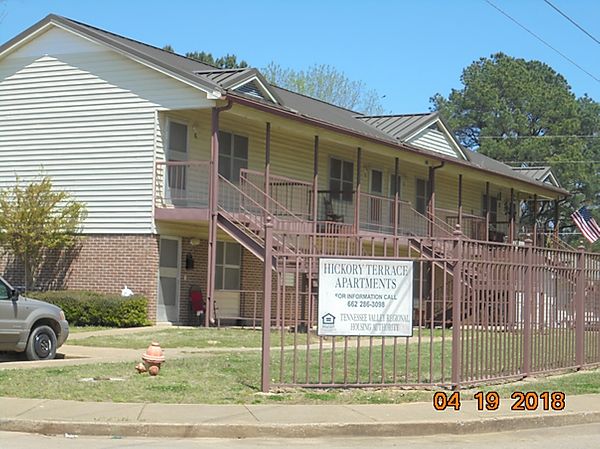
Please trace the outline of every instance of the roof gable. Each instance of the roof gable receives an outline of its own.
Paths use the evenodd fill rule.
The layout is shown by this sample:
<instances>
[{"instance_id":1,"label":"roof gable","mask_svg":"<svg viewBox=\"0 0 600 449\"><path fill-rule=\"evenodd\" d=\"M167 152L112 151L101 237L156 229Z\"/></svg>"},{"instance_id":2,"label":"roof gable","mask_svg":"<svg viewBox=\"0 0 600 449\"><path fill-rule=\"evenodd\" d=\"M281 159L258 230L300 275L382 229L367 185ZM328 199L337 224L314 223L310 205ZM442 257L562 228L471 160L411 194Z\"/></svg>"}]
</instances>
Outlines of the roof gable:
<instances>
[{"instance_id":1,"label":"roof gable","mask_svg":"<svg viewBox=\"0 0 600 449\"><path fill-rule=\"evenodd\" d=\"M278 105L282 103L280 98L274 90L261 74L256 69L250 68L240 68L238 69L217 69L195 72L197 75L205 77L218 84L224 89L274 103Z\"/></svg>"},{"instance_id":2,"label":"roof gable","mask_svg":"<svg viewBox=\"0 0 600 449\"><path fill-rule=\"evenodd\" d=\"M426 114L395 115L377 116L358 116L357 118L384 132L395 139L403 143L409 144L414 147L438 153L448 157L452 157L464 160L468 160L465 152L450 132L437 113L430 113Z\"/></svg>"},{"instance_id":3,"label":"roof gable","mask_svg":"<svg viewBox=\"0 0 600 449\"><path fill-rule=\"evenodd\" d=\"M55 27L62 29L89 41L99 44L157 71L204 91L209 99L217 99L221 97L222 91L218 85L205 78L194 75L192 65L197 70L211 67L206 65L118 35L78 22L56 15L50 14L0 47L0 59L31 42L40 35Z\"/></svg>"},{"instance_id":4,"label":"roof gable","mask_svg":"<svg viewBox=\"0 0 600 449\"><path fill-rule=\"evenodd\" d=\"M556 177L553 173L551 167L547 166L541 167L511 167L514 171L543 183L551 185L557 187L561 187Z\"/></svg>"}]
</instances>

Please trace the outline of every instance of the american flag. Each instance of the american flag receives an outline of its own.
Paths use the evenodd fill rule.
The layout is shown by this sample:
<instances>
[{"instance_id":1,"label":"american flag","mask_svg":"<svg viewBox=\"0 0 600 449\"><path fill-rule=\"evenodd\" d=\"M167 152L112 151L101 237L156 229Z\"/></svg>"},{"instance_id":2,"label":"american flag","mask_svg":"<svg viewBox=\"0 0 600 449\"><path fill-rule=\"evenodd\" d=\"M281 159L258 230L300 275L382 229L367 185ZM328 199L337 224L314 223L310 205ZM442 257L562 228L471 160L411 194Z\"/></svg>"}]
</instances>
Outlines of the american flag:
<instances>
[{"instance_id":1,"label":"american flag","mask_svg":"<svg viewBox=\"0 0 600 449\"><path fill-rule=\"evenodd\" d=\"M600 227L592 216L589 210L584 206L583 206L571 215L572 218L579 229L587 240L591 243L593 243L599 239L600 239Z\"/></svg>"}]
</instances>

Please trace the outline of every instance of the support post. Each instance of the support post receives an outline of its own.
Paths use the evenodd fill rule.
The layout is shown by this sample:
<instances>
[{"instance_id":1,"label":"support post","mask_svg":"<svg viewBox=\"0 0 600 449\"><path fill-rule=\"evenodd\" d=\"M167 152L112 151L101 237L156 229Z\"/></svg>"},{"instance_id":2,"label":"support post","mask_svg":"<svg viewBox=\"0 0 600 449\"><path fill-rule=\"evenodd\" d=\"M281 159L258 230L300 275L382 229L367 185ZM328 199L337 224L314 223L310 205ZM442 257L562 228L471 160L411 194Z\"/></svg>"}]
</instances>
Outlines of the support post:
<instances>
[{"instance_id":1,"label":"support post","mask_svg":"<svg viewBox=\"0 0 600 449\"><path fill-rule=\"evenodd\" d=\"M398 234L399 205L399 187L398 183L399 175L399 158L397 157L395 158L394 175L393 189L394 201L394 213L393 217L394 223L393 229L394 235L396 238Z\"/></svg>"},{"instance_id":2,"label":"support post","mask_svg":"<svg viewBox=\"0 0 600 449\"><path fill-rule=\"evenodd\" d=\"M458 219L457 217L458 224L462 226L463 201L462 195L463 193L463 175L459 173L458 184Z\"/></svg>"},{"instance_id":3,"label":"support post","mask_svg":"<svg viewBox=\"0 0 600 449\"><path fill-rule=\"evenodd\" d=\"M205 326L208 327L213 320L213 310L215 286L216 257L217 237L218 197L219 149L219 140L218 136L219 124L219 112L218 108L213 108L211 118L211 149L210 170L209 193L209 211L210 217L208 235L208 257L207 290L205 321Z\"/></svg>"},{"instance_id":4,"label":"support post","mask_svg":"<svg viewBox=\"0 0 600 449\"><path fill-rule=\"evenodd\" d=\"M512 244L515 240L515 219L514 188L511 188L510 194L509 217L510 222L509 227L509 242Z\"/></svg>"},{"instance_id":5,"label":"support post","mask_svg":"<svg viewBox=\"0 0 600 449\"><path fill-rule=\"evenodd\" d=\"M206 300L205 327L213 323L215 319L214 314L215 306L214 302L215 282L218 219L219 185L219 113L229 109L233 106L233 102L229 99L227 105L220 107L214 107L211 111L211 155L209 169L209 218L208 241L207 285Z\"/></svg>"},{"instance_id":6,"label":"support post","mask_svg":"<svg viewBox=\"0 0 600 449\"><path fill-rule=\"evenodd\" d=\"M532 366L532 315L534 295L533 292L533 253L532 240L528 237L525 241L525 264L525 279L523 303L523 361L522 374L526 377L530 374Z\"/></svg>"},{"instance_id":7,"label":"support post","mask_svg":"<svg viewBox=\"0 0 600 449\"><path fill-rule=\"evenodd\" d=\"M453 278L452 315L452 363L451 382L454 390L459 390L462 380L462 361L461 357L462 353L461 328L462 302L463 251L461 227L457 224L454 233L455 242L454 243L454 252L455 262L452 270Z\"/></svg>"},{"instance_id":8,"label":"support post","mask_svg":"<svg viewBox=\"0 0 600 449\"><path fill-rule=\"evenodd\" d=\"M583 245L580 245L577 249L577 279L575 299L576 339L576 364L579 369L581 369L585 363L584 351L585 347L584 331L585 321L585 252L584 254L585 249Z\"/></svg>"},{"instance_id":9,"label":"support post","mask_svg":"<svg viewBox=\"0 0 600 449\"><path fill-rule=\"evenodd\" d=\"M490 185L489 180L486 184L485 203L484 201L485 213L485 241L489 241L490 227L490 210L491 206L490 189Z\"/></svg>"},{"instance_id":10,"label":"support post","mask_svg":"<svg viewBox=\"0 0 600 449\"><path fill-rule=\"evenodd\" d=\"M433 237L433 233L434 229L433 225L435 217L435 167L429 167L428 188L428 203L427 214L429 221L429 233L428 231L429 237Z\"/></svg>"},{"instance_id":11,"label":"support post","mask_svg":"<svg viewBox=\"0 0 600 449\"><path fill-rule=\"evenodd\" d=\"M264 199L264 206L265 210L269 210L268 200L270 196L270 168L271 162L270 158L271 134L271 123L267 121L266 125L265 136L265 156L264 179L264 190L265 194Z\"/></svg>"},{"instance_id":12,"label":"support post","mask_svg":"<svg viewBox=\"0 0 600 449\"><path fill-rule=\"evenodd\" d=\"M264 228L265 242L264 250L263 293L262 339L262 356L261 379L261 391L267 393L270 389L270 343L271 321L272 282L272 259L273 237L273 227L270 215L266 220Z\"/></svg>"},{"instance_id":13,"label":"support post","mask_svg":"<svg viewBox=\"0 0 600 449\"><path fill-rule=\"evenodd\" d=\"M534 194L533 211L533 247L537 246L537 223L538 203L538 199L537 194Z\"/></svg>"},{"instance_id":14,"label":"support post","mask_svg":"<svg viewBox=\"0 0 600 449\"><path fill-rule=\"evenodd\" d=\"M560 237L559 225L560 219L560 203L558 199L557 199L555 200L554 201L554 238L557 242L558 241Z\"/></svg>"},{"instance_id":15,"label":"support post","mask_svg":"<svg viewBox=\"0 0 600 449\"><path fill-rule=\"evenodd\" d=\"M357 160L356 183L355 195L354 220L354 229L356 235L360 234L360 223L361 201L361 175L362 155L362 151L361 147L357 147Z\"/></svg>"},{"instance_id":16,"label":"support post","mask_svg":"<svg viewBox=\"0 0 600 449\"><path fill-rule=\"evenodd\" d=\"M318 209L318 168L319 146L319 136L315 134L314 139L313 169L313 183L312 190L313 188L312 203L313 229L313 233L317 233Z\"/></svg>"}]
</instances>

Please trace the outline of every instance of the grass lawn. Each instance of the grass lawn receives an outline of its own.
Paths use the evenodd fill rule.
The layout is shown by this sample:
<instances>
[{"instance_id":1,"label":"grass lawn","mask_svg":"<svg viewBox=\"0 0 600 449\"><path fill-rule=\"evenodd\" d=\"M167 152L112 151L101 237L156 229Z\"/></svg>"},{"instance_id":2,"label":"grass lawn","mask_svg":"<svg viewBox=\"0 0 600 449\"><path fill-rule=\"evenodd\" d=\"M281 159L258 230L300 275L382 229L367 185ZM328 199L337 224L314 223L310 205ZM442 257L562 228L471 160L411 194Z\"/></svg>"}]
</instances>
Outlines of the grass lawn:
<instances>
[{"instance_id":1,"label":"grass lawn","mask_svg":"<svg viewBox=\"0 0 600 449\"><path fill-rule=\"evenodd\" d=\"M196 328L173 328L142 330L138 332L119 335L92 336L74 340L67 342L71 345L135 349L146 349L151 341L158 341L163 348L179 348L183 347L204 348L260 348L262 344L262 335L261 330L257 330L238 328L209 328L200 327ZM285 344L293 344L293 334L285 332L284 337ZM279 333L273 331L272 345L280 344Z\"/></svg>"},{"instance_id":2,"label":"grass lawn","mask_svg":"<svg viewBox=\"0 0 600 449\"><path fill-rule=\"evenodd\" d=\"M76 326L70 325L69 328L69 333L72 334L86 332L90 332L104 330L113 329L109 327L99 326Z\"/></svg>"},{"instance_id":3,"label":"grass lawn","mask_svg":"<svg viewBox=\"0 0 600 449\"><path fill-rule=\"evenodd\" d=\"M225 354L209 354L166 362L157 377L136 374L133 363L112 363L33 369L0 371L0 396L91 401L183 403L229 404L286 403L292 404L331 403L399 403L432 400L432 391L409 391L393 388L345 389L317 389L285 388L266 395L259 393L260 371L260 353L231 353ZM491 387L482 387L481 390L496 390L504 397L509 397L512 391L564 391L567 396L579 394L600 392L600 369ZM466 399L476 390L465 390L462 397Z\"/></svg>"},{"instance_id":4,"label":"grass lawn","mask_svg":"<svg viewBox=\"0 0 600 449\"><path fill-rule=\"evenodd\" d=\"M80 338L67 342L71 345L99 347L107 347L133 349L146 349L150 341L157 341L165 348L185 347L206 348L214 347L231 348L241 347L246 348L261 348L262 334L260 329L236 328L212 328L198 327L196 328L172 328L140 330L134 333L125 333L121 335L105 335ZM285 345L294 345L294 334L290 332L284 332L282 341L282 334L274 329L271 333L271 346ZM421 329L420 333L423 339L434 337L440 337L442 334L440 329L433 330L433 335L429 329ZM76 327L73 333L96 330L103 330L108 328ZM299 345L306 341L306 334L298 333L296 337ZM415 328L414 333L414 340L419 336L419 329ZM451 331L446 330L445 335L447 339L451 337ZM312 342L316 341L315 334L311 332Z\"/></svg>"}]
</instances>

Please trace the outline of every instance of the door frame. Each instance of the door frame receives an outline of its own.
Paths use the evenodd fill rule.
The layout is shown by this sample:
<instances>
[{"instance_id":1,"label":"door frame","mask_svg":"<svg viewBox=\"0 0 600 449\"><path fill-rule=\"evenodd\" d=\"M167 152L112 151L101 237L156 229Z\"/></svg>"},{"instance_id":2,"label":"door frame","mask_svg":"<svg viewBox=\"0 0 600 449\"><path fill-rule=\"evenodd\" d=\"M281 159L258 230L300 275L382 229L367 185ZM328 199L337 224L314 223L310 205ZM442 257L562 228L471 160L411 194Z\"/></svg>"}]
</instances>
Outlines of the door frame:
<instances>
[{"instance_id":1,"label":"door frame","mask_svg":"<svg viewBox=\"0 0 600 449\"><path fill-rule=\"evenodd\" d=\"M181 300L180 296L181 288L181 267L182 245L182 238L180 237L168 235L159 235L158 279L157 291L156 320L158 322L178 323L181 317L180 304ZM160 256L162 246L160 241L164 239L178 241L177 257L176 280L176 290L175 305L177 313L176 320L172 321L167 320L163 321L159 321L159 312L161 293L161 286L160 282L161 274Z\"/></svg>"}]
</instances>

